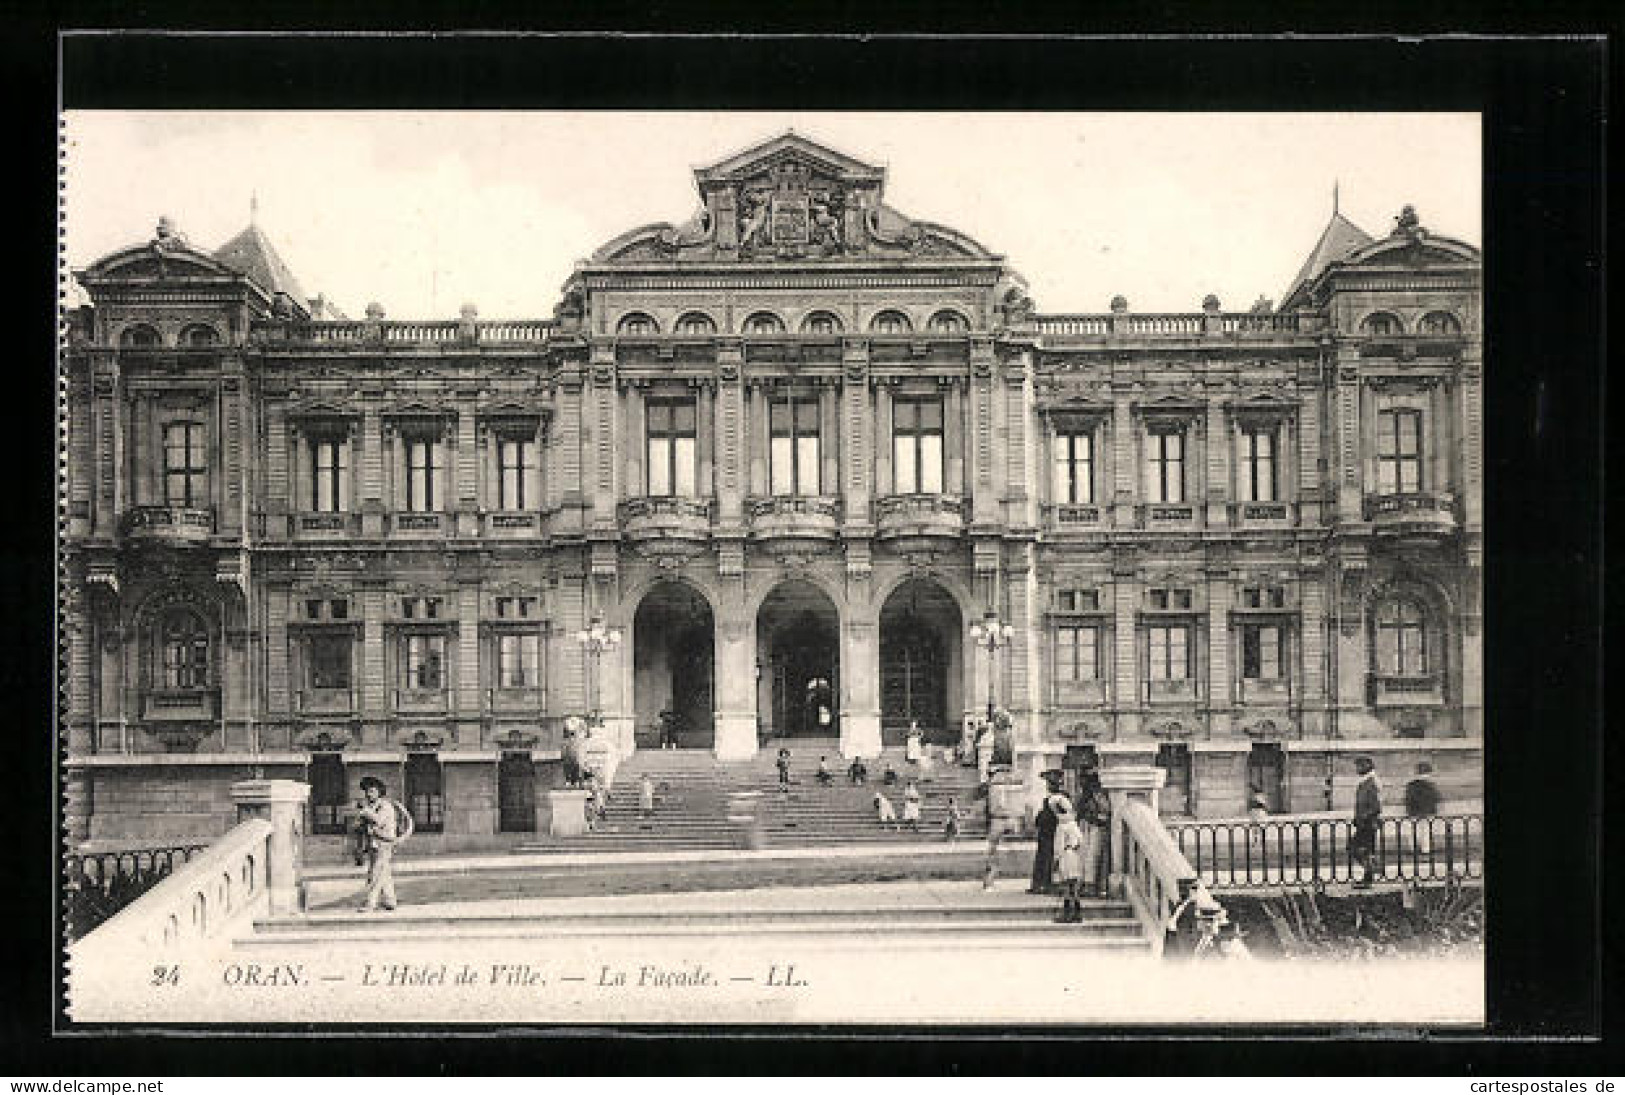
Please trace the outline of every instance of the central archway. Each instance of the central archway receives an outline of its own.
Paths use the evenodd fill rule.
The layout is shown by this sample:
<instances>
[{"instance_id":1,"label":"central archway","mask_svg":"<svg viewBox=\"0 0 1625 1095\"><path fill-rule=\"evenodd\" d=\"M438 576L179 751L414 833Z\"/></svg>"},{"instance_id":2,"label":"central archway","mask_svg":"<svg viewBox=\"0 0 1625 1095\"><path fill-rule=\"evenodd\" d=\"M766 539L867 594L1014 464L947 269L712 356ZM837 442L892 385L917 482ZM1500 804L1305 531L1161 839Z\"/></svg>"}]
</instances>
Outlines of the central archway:
<instances>
[{"instance_id":1,"label":"central archway","mask_svg":"<svg viewBox=\"0 0 1625 1095\"><path fill-rule=\"evenodd\" d=\"M927 578L911 578L897 587L886 600L880 615L880 689L882 741L889 746L903 743L911 722L917 722L927 743L949 745L959 742L962 703L962 617L957 603L939 583Z\"/></svg>"},{"instance_id":2,"label":"central archway","mask_svg":"<svg viewBox=\"0 0 1625 1095\"><path fill-rule=\"evenodd\" d=\"M761 604L757 616L757 706L760 730L764 737L833 737L839 734L840 683L839 620L836 606L823 591L805 580L789 580L776 587Z\"/></svg>"},{"instance_id":3,"label":"central archway","mask_svg":"<svg viewBox=\"0 0 1625 1095\"><path fill-rule=\"evenodd\" d=\"M713 695L714 625L710 605L702 595L684 583L672 581L658 584L644 596L635 613L633 629L633 698L637 739L640 746L656 745L662 712L669 710L676 718L676 744L682 748L712 748L715 736Z\"/></svg>"}]
</instances>

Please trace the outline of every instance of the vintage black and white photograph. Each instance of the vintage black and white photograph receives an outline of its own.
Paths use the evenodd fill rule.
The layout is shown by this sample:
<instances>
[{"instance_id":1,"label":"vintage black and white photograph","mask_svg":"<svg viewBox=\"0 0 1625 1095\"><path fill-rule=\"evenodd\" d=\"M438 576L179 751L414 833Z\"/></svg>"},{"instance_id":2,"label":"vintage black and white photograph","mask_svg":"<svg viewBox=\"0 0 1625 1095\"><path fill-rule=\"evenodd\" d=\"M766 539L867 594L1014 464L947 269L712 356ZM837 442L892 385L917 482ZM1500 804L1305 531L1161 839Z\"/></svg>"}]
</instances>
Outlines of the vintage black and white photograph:
<instances>
[{"instance_id":1,"label":"vintage black and white photograph","mask_svg":"<svg viewBox=\"0 0 1625 1095\"><path fill-rule=\"evenodd\" d=\"M1484 1021L1484 569L1480 116L1470 113L209 112L68 110L63 117L61 734L68 1015L77 1023L934 1024L1384 1023L1478 1028Z\"/></svg>"}]
</instances>

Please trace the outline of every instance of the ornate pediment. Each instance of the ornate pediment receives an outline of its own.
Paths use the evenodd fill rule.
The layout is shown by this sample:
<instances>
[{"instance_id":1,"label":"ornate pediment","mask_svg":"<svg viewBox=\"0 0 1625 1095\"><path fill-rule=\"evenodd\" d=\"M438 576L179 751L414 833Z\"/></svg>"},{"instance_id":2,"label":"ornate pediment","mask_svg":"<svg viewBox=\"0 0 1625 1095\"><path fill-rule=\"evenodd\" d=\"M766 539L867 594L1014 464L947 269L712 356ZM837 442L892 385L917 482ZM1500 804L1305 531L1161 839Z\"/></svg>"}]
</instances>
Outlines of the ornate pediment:
<instances>
[{"instance_id":1,"label":"ornate pediment","mask_svg":"<svg viewBox=\"0 0 1625 1095\"><path fill-rule=\"evenodd\" d=\"M702 208L683 225L651 224L616 237L594 254L593 262L620 264L681 261L786 261L883 258L993 258L988 251L969 237L940 225L915 221L883 204L884 171L789 132L694 173Z\"/></svg>"}]
</instances>

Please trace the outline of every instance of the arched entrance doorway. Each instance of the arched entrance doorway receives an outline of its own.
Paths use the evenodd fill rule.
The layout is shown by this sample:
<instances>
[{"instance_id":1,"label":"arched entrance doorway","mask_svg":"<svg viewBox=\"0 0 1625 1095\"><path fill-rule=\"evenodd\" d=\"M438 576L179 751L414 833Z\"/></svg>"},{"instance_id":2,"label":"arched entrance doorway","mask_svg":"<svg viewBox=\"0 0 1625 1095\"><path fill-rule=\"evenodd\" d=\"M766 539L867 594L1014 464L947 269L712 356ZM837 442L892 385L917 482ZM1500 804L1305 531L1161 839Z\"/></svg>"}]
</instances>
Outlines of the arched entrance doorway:
<instances>
[{"instance_id":1,"label":"arched entrance doorway","mask_svg":"<svg viewBox=\"0 0 1625 1095\"><path fill-rule=\"evenodd\" d=\"M880 687L882 738L887 746L904 742L910 722L916 720L927 742L946 745L959 742L962 700L962 619L957 603L937 582L916 578L904 582L889 595L880 615Z\"/></svg>"},{"instance_id":2,"label":"arched entrance doorway","mask_svg":"<svg viewBox=\"0 0 1625 1095\"><path fill-rule=\"evenodd\" d=\"M819 589L807 581L791 580L776 587L762 603L757 618L758 709L761 732L768 737L807 736L835 736L839 734L840 683L838 614L834 603Z\"/></svg>"},{"instance_id":3,"label":"arched entrance doorway","mask_svg":"<svg viewBox=\"0 0 1625 1095\"><path fill-rule=\"evenodd\" d=\"M670 711L676 719L676 744L683 748L709 748L714 744L713 695L714 628L712 612L706 599L691 587L679 582L662 582L645 595L634 616L633 697L636 736L640 746L656 744L662 711Z\"/></svg>"}]
</instances>

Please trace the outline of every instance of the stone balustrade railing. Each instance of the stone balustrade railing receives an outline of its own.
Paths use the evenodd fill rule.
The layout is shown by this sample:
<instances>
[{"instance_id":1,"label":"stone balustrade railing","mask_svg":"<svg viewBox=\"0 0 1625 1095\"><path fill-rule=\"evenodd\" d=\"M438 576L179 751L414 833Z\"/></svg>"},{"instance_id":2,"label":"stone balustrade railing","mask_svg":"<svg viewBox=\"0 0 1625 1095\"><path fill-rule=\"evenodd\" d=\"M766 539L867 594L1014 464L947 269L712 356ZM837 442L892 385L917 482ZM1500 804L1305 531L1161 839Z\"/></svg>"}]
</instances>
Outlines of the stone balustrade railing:
<instances>
[{"instance_id":1,"label":"stone balustrade railing","mask_svg":"<svg viewBox=\"0 0 1625 1095\"><path fill-rule=\"evenodd\" d=\"M324 320L302 323L267 322L255 325L250 342L260 345L333 345L378 343L391 344L467 344L506 345L544 343L558 331L558 323L548 320L413 321L409 320Z\"/></svg>"},{"instance_id":2,"label":"stone balustrade railing","mask_svg":"<svg viewBox=\"0 0 1625 1095\"><path fill-rule=\"evenodd\" d=\"M1167 929L1179 906L1189 897L1200 879L1159 818L1157 797L1167 775L1163 769L1148 765L1113 765L1100 770L1101 783L1111 799L1111 888L1129 903L1155 955L1161 956Z\"/></svg>"},{"instance_id":3,"label":"stone balustrade railing","mask_svg":"<svg viewBox=\"0 0 1625 1095\"><path fill-rule=\"evenodd\" d=\"M1031 322L1040 336L1063 337L1194 337L1219 335L1232 337L1294 335L1309 333L1316 329L1317 317L1294 313L1235 313L1213 312L1173 313L1120 313L1036 315Z\"/></svg>"},{"instance_id":4,"label":"stone balustrade railing","mask_svg":"<svg viewBox=\"0 0 1625 1095\"><path fill-rule=\"evenodd\" d=\"M271 822L261 817L245 820L71 947L70 954L76 967L98 965L102 960L126 954L158 954L196 946L214 938L225 938L270 910L270 858Z\"/></svg>"},{"instance_id":5,"label":"stone balustrade railing","mask_svg":"<svg viewBox=\"0 0 1625 1095\"><path fill-rule=\"evenodd\" d=\"M299 879L304 805L310 791L307 784L278 780L249 780L232 785L232 796L238 807L239 824L206 848L194 855L148 891L72 945L69 951L76 978L81 971L107 972L111 968L228 939L250 928L255 917L300 911Z\"/></svg>"}]
</instances>

